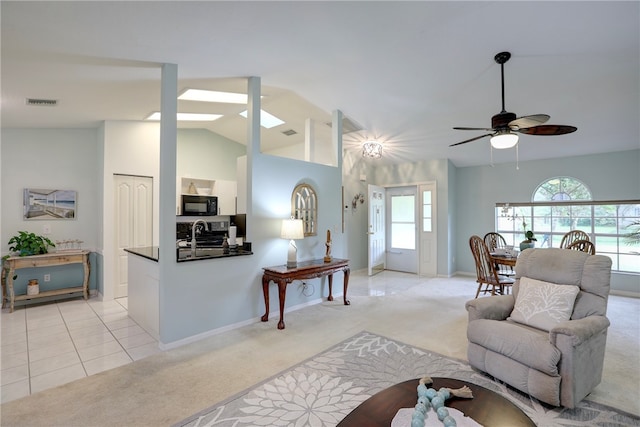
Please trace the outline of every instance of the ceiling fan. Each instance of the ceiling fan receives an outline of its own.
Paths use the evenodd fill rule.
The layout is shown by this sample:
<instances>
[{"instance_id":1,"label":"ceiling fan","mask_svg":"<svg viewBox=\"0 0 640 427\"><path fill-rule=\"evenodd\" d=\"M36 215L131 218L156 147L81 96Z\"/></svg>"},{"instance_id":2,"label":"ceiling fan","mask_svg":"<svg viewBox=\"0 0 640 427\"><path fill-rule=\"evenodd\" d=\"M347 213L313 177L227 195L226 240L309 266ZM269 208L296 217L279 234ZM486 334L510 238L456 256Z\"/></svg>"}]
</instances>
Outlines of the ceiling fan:
<instances>
[{"instance_id":1,"label":"ceiling fan","mask_svg":"<svg viewBox=\"0 0 640 427\"><path fill-rule=\"evenodd\" d=\"M493 116L491 122L493 128L454 127L455 130L467 130L486 131L491 132L450 145L451 147L475 141L485 137L491 136L491 145L493 148L500 149L510 148L516 145L518 141L518 133L533 135L561 135L571 133L577 130L575 126L559 125L542 125L549 120L550 116L545 114L539 114L524 116L517 118L515 113L505 111L504 68L504 64L509 60L511 56L510 52L500 52L494 58L501 68L502 108L501 112Z\"/></svg>"}]
</instances>

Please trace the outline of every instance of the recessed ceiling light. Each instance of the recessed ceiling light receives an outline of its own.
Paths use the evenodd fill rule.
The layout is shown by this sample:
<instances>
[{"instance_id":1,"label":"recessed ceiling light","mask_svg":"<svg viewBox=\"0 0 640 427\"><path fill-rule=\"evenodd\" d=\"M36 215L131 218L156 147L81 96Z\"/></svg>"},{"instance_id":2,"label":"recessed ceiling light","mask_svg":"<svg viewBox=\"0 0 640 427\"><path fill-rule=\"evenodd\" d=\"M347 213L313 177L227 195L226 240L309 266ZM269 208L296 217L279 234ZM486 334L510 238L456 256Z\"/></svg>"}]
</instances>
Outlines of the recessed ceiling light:
<instances>
[{"instance_id":1,"label":"recessed ceiling light","mask_svg":"<svg viewBox=\"0 0 640 427\"><path fill-rule=\"evenodd\" d=\"M260 122L261 126L268 129L286 123L278 118L263 110L259 110L261 111L261 117ZM248 114L247 109L239 114L247 119Z\"/></svg>"},{"instance_id":2,"label":"recessed ceiling light","mask_svg":"<svg viewBox=\"0 0 640 427\"><path fill-rule=\"evenodd\" d=\"M223 116L218 114L195 113L177 113L177 121L213 121L218 119ZM161 112L154 112L144 119L146 120L159 121L161 117Z\"/></svg>"},{"instance_id":3,"label":"recessed ceiling light","mask_svg":"<svg viewBox=\"0 0 640 427\"><path fill-rule=\"evenodd\" d=\"M216 91L192 89L188 89L178 96L179 101L180 100L198 101L209 102L226 103L243 104L247 103L248 98L247 94Z\"/></svg>"}]
</instances>

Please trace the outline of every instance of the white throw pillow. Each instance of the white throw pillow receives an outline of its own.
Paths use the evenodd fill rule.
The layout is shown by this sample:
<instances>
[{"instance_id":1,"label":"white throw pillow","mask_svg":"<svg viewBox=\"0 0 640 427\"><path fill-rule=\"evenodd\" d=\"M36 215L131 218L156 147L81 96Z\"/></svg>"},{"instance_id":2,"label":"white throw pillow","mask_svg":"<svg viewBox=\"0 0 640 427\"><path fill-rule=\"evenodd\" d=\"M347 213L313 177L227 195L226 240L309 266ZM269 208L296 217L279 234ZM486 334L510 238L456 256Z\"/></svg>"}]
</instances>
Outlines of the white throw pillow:
<instances>
[{"instance_id":1,"label":"white throw pillow","mask_svg":"<svg viewBox=\"0 0 640 427\"><path fill-rule=\"evenodd\" d=\"M579 286L571 285L560 285L524 277L521 277L519 285L519 289L514 308L509 319L517 322L548 331L558 323L570 319L573 309L576 297L580 290Z\"/></svg>"}]
</instances>

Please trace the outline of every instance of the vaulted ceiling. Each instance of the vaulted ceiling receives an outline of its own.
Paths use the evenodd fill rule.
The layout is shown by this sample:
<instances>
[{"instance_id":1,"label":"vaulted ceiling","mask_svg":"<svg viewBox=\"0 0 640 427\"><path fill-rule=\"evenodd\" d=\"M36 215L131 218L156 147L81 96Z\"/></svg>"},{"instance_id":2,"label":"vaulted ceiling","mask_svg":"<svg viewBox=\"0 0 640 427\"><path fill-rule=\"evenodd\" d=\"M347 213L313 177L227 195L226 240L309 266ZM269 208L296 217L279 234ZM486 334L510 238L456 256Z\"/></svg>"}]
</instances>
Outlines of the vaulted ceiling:
<instances>
[{"instance_id":1,"label":"vaulted ceiling","mask_svg":"<svg viewBox=\"0 0 640 427\"><path fill-rule=\"evenodd\" d=\"M549 123L577 126L578 132L561 136L522 135L518 144L520 161L635 149L640 147L640 2L600 2L392 2L254 2L235 1L45 2L1 1L1 62L2 128L97 127L102 120L140 120L160 107L160 64L178 63L179 88L243 90L243 77L259 76L264 86L263 105L288 122L275 132L283 145L282 130L299 126L299 101L321 118L337 108L364 129L345 135L345 148L357 151L363 139L375 138L384 143L383 163L448 158L457 166L483 165L491 162L488 137L456 148L449 145L485 132L452 130L453 126L490 127L492 116L500 112L500 66L493 61L496 53L509 50L513 55L505 67L506 109L519 116L543 113L551 115ZM57 99L57 107L27 107L25 98ZM514 150L493 150L495 163L515 161ZM214 108L242 123L233 108L218 105ZM224 134L223 126L234 128L222 120L207 127ZM212 105L179 105L179 108L206 110Z\"/></svg>"}]
</instances>

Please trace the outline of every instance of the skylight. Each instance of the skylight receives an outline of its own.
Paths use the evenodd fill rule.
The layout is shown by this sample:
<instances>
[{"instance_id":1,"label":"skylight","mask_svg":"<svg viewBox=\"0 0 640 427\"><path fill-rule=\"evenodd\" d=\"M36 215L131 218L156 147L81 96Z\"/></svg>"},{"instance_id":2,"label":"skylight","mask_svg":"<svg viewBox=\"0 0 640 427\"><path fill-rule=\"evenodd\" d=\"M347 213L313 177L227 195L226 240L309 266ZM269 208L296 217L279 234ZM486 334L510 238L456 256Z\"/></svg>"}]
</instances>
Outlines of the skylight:
<instances>
[{"instance_id":1,"label":"skylight","mask_svg":"<svg viewBox=\"0 0 640 427\"><path fill-rule=\"evenodd\" d=\"M278 118L263 110L259 110L261 111L261 117L260 121L261 126L267 129L286 123ZM241 112L240 115L247 118L248 114L247 110Z\"/></svg>"},{"instance_id":2,"label":"skylight","mask_svg":"<svg viewBox=\"0 0 640 427\"><path fill-rule=\"evenodd\" d=\"M177 121L213 121L218 119L223 116L219 114L196 113L177 113ZM161 112L152 112L145 120L159 121L161 117Z\"/></svg>"},{"instance_id":3,"label":"skylight","mask_svg":"<svg viewBox=\"0 0 640 427\"><path fill-rule=\"evenodd\" d=\"M223 103L246 104L248 100L247 94L227 92L193 89L187 89L177 98L181 100L211 102Z\"/></svg>"}]
</instances>

